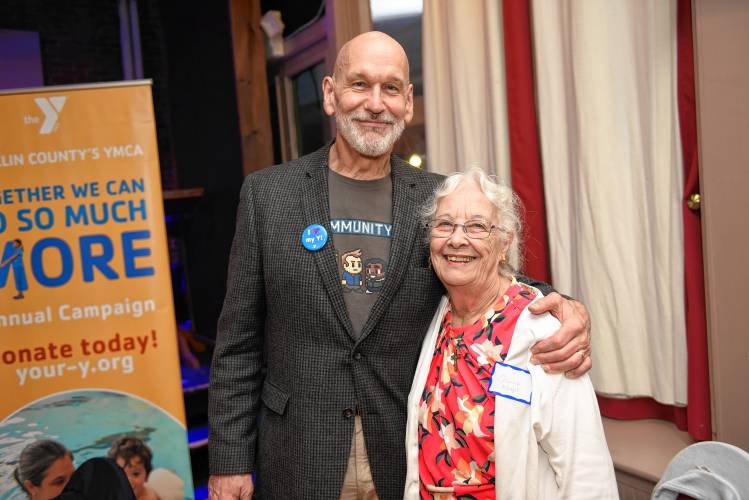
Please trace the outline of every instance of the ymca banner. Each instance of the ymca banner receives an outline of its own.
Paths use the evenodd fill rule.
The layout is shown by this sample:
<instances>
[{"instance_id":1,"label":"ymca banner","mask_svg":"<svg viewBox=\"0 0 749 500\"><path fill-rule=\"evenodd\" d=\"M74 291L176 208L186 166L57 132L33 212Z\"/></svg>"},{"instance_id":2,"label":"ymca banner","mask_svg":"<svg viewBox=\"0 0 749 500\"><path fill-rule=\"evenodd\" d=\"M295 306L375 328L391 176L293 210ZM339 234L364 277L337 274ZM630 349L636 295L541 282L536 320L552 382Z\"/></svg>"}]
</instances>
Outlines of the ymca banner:
<instances>
[{"instance_id":1,"label":"ymca banner","mask_svg":"<svg viewBox=\"0 0 749 500\"><path fill-rule=\"evenodd\" d=\"M12 477L22 449L39 439L55 439L73 452L75 463L106 454L114 440L124 435L139 438L153 451L153 467L172 470L183 481L185 498L193 498L182 394L150 81L140 81L98 85L54 87L0 93L0 324L0 378L4 392L0 400L0 499L26 498Z\"/></svg>"}]
</instances>

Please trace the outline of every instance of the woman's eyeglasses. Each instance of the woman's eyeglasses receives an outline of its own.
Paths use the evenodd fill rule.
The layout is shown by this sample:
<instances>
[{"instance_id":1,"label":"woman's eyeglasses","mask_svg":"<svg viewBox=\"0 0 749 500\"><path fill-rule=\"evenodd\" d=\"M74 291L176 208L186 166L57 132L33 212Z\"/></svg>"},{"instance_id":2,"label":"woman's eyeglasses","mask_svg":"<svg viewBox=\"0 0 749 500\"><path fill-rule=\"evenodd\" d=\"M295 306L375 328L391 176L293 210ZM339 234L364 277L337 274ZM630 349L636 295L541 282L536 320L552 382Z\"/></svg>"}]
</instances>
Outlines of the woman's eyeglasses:
<instances>
[{"instance_id":1,"label":"woman's eyeglasses","mask_svg":"<svg viewBox=\"0 0 749 500\"><path fill-rule=\"evenodd\" d=\"M493 230L499 227L482 220L469 220L462 224L458 224L446 219L434 219L426 226L428 227L432 238L444 238L452 235L456 226L460 226L468 237L474 239L484 239L489 237Z\"/></svg>"}]
</instances>

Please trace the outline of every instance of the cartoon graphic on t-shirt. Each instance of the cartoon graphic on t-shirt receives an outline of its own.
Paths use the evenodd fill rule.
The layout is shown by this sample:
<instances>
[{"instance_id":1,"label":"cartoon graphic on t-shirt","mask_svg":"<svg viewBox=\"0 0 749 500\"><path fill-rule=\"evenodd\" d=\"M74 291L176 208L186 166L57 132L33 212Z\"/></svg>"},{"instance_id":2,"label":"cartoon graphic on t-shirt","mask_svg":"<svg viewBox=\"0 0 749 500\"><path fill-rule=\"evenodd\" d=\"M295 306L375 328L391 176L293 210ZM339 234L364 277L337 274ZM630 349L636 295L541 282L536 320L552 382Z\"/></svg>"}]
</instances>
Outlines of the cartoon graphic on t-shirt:
<instances>
[{"instance_id":1,"label":"cartoon graphic on t-shirt","mask_svg":"<svg viewBox=\"0 0 749 500\"><path fill-rule=\"evenodd\" d=\"M339 257L343 268L341 284L343 285L344 292L349 292L364 293L362 286L363 281L362 276L362 261L361 257L362 253L361 249L357 249L344 253Z\"/></svg>"},{"instance_id":2,"label":"cartoon graphic on t-shirt","mask_svg":"<svg viewBox=\"0 0 749 500\"><path fill-rule=\"evenodd\" d=\"M379 258L370 258L364 264L366 293L370 294L373 293L379 293L384 284L385 278L385 267L386 265L384 260Z\"/></svg>"}]
</instances>

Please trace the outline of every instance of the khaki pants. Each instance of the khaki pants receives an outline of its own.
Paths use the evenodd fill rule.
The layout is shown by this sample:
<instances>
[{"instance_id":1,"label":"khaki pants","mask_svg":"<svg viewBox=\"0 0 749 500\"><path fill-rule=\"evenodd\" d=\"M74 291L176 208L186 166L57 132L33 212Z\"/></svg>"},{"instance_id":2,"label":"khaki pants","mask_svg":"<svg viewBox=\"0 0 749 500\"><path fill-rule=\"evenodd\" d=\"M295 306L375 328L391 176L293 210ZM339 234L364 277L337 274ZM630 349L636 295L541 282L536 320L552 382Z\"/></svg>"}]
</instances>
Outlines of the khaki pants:
<instances>
[{"instance_id":1,"label":"khaki pants","mask_svg":"<svg viewBox=\"0 0 749 500\"><path fill-rule=\"evenodd\" d=\"M366 449L361 421L361 417L357 415L355 418L355 427L347 469L342 488L340 500L376 500L378 499L372 477Z\"/></svg>"}]
</instances>

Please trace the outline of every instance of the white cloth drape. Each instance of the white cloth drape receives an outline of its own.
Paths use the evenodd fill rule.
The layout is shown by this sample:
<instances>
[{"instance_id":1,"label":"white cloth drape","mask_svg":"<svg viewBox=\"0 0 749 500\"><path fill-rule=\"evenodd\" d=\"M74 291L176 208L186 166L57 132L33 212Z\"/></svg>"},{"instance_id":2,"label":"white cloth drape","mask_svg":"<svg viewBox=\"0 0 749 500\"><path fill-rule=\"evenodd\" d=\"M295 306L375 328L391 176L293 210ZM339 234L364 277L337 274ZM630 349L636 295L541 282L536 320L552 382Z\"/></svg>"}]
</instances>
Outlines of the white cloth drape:
<instances>
[{"instance_id":1,"label":"white cloth drape","mask_svg":"<svg viewBox=\"0 0 749 500\"><path fill-rule=\"evenodd\" d=\"M674 0L633 0L585 1L532 0L537 92L552 271L554 287L577 297L589 307L593 321L593 381L597 392L613 396L648 396L667 404L686 405L686 352L683 271L683 240L681 216L682 167L676 95L676 6Z\"/></svg>"},{"instance_id":2,"label":"white cloth drape","mask_svg":"<svg viewBox=\"0 0 749 500\"><path fill-rule=\"evenodd\" d=\"M428 167L430 171L446 174L476 166L499 177L507 184L511 183L505 88L504 56L502 38L501 3L496 0L462 0L458 1L424 0L422 21L424 90Z\"/></svg>"}]
</instances>

